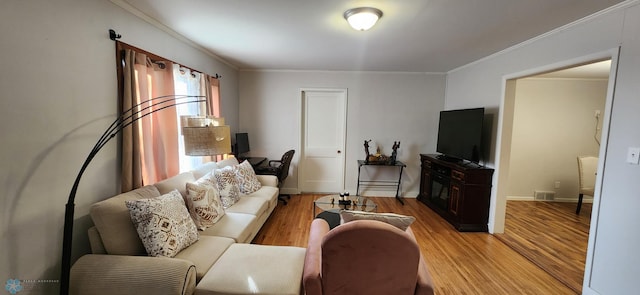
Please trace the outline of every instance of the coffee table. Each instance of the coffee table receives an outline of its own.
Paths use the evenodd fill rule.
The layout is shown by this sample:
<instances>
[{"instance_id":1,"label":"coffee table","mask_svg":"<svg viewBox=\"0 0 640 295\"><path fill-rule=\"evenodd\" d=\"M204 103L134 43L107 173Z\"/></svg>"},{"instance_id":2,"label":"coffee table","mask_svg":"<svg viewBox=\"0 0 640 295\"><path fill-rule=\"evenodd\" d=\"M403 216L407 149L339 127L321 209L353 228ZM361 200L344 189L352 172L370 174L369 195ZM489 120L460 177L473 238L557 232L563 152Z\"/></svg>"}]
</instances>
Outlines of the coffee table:
<instances>
[{"instance_id":1,"label":"coffee table","mask_svg":"<svg viewBox=\"0 0 640 295\"><path fill-rule=\"evenodd\" d=\"M339 205L340 195L327 195L322 197L321 197L314 201L313 210L313 215L315 219L316 213L316 208L329 212L338 213L342 210L354 210L370 212L377 212L377 205L370 199L366 197L360 196L349 196L345 198L352 201L351 205Z\"/></svg>"}]
</instances>

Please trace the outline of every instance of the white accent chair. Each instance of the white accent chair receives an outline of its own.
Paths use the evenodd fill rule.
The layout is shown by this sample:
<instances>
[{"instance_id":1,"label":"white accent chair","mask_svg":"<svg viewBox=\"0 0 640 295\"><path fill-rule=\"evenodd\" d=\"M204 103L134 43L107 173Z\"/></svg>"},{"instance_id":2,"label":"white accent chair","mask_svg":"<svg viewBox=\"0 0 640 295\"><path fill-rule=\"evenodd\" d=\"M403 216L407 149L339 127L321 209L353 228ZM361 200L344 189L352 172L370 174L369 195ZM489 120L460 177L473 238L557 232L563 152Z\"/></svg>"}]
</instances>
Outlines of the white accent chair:
<instances>
[{"instance_id":1,"label":"white accent chair","mask_svg":"<svg viewBox=\"0 0 640 295\"><path fill-rule=\"evenodd\" d=\"M598 157L588 156L580 156L577 157L579 177L579 198L576 211L576 215L580 213L584 195L594 196L594 192L597 169L598 163Z\"/></svg>"}]
</instances>

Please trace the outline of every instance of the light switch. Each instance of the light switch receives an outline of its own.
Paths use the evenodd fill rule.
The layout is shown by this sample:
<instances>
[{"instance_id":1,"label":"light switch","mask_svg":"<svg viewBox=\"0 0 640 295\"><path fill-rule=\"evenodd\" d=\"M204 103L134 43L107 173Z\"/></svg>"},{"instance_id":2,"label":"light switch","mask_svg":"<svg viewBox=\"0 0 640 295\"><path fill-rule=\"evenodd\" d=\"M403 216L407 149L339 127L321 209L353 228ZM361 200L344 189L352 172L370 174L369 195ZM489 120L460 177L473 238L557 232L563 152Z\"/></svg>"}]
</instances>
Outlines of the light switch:
<instances>
[{"instance_id":1,"label":"light switch","mask_svg":"<svg viewBox=\"0 0 640 295\"><path fill-rule=\"evenodd\" d=\"M627 159L627 163L638 165L640 164L640 148L636 147L630 147L628 150Z\"/></svg>"}]
</instances>

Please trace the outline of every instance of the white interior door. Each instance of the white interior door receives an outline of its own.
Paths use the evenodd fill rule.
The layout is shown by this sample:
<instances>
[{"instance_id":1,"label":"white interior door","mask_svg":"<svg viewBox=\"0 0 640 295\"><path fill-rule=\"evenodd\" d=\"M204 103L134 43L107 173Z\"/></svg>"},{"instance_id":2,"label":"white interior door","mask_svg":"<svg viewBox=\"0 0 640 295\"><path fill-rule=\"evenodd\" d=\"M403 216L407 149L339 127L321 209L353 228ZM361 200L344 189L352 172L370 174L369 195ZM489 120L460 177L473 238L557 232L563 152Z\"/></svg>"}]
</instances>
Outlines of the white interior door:
<instances>
[{"instance_id":1,"label":"white interior door","mask_svg":"<svg viewBox=\"0 0 640 295\"><path fill-rule=\"evenodd\" d=\"M302 91L302 129L302 146L300 167L301 175L300 185L303 192L341 192L344 188L345 153L346 115L347 89L311 89Z\"/></svg>"}]
</instances>

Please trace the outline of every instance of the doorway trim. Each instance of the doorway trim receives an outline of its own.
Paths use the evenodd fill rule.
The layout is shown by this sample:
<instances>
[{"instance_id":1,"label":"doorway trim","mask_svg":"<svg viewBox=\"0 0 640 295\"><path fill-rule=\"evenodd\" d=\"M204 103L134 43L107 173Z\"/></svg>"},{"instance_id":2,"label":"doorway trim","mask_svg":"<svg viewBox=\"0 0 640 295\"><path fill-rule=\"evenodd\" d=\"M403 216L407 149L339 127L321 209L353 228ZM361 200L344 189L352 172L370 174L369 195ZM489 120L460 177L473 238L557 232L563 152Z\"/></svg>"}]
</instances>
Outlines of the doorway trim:
<instances>
[{"instance_id":1,"label":"doorway trim","mask_svg":"<svg viewBox=\"0 0 640 295\"><path fill-rule=\"evenodd\" d=\"M510 150L515 99L515 80L522 78L543 73L608 59L612 60L611 65L603 115L601 142L599 153L598 172L596 179L593 201L592 213L583 283L583 291L588 290L591 279L591 274L600 205L600 196L602 189L602 182L605 171L611 114L614 96L619 53L620 49L616 47L605 51L555 63L503 76L502 81L502 93L500 102L496 144L495 164L497 177L495 183L496 190L495 197L492 201L489 219L489 230L491 234L504 233L506 209L506 182L508 181L509 165L502 165L510 162Z\"/></svg>"},{"instance_id":2,"label":"doorway trim","mask_svg":"<svg viewBox=\"0 0 640 295\"><path fill-rule=\"evenodd\" d=\"M299 191L304 192L303 183L305 181L306 157L307 152L305 142L306 138L305 129L305 107L304 103L305 99L305 93L310 92L341 93L344 97L342 125L343 132L342 137L342 146L337 148L339 148L338 153L341 153L342 161L340 169L342 175L338 181L339 191L343 191L345 187L346 169L346 145L348 109L348 88L338 88L307 87L299 89L298 109L300 114L298 114L299 120L300 158L298 178L298 185ZM323 192L314 192L318 194ZM336 193L334 192L326 192L329 193Z\"/></svg>"}]
</instances>

